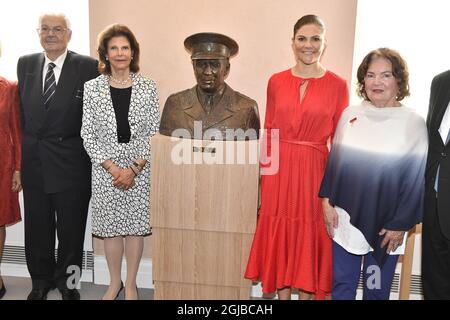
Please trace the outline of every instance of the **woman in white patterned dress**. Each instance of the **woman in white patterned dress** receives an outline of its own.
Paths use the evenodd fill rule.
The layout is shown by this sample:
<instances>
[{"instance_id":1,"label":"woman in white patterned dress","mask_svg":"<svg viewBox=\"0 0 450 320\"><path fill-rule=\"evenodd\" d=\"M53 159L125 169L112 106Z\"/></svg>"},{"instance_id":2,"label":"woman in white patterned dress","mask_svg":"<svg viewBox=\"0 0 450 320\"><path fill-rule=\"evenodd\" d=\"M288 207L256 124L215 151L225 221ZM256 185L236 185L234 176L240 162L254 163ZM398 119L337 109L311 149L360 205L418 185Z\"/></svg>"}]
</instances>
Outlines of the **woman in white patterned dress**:
<instances>
[{"instance_id":1,"label":"woman in white patterned dress","mask_svg":"<svg viewBox=\"0 0 450 320\"><path fill-rule=\"evenodd\" d=\"M160 117L158 96L155 82L139 74L139 45L131 31L124 25L115 24L105 29L99 36L98 47L100 76L86 83L84 91L83 122L81 132L85 148L92 159L92 233L96 236L104 238L104 248L110 274L110 286L102 298L108 300L117 298L124 287L121 277L122 256L125 251L127 266L127 276L125 284L125 299L138 299L136 277L143 249L143 236L151 234L149 205L150 197L150 137L158 131Z\"/></svg>"}]
</instances>

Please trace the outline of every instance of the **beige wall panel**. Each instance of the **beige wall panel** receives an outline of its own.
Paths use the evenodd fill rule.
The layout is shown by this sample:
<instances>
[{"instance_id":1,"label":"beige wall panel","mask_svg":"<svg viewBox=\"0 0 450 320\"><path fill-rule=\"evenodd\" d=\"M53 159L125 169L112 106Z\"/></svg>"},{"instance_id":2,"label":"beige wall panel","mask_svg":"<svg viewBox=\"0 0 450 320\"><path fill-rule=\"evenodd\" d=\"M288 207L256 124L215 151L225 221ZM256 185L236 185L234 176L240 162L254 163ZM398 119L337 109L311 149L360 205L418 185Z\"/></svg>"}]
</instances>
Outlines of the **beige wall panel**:
<instances>
[{"instance_id":1,"label":"beige wall panel","mask_svg":"<svg viewBox=\"0 0 450 320\"><path fill-rule=\"evenodd\" d=\"M194 33L207 31L223 33L235 39L240 46L240 52L231 62L231 71L227 81L232 88L251 97L258 102L262 119L264 119L267 81L272 74L289 68L295 63L291 48L291 41L294 23L303 15L311 13L320 15L325 21L328 27L328 45L323 61L326 67L350 81L351 75L354 43L357 0L230 0L226 1L194 0L181 1L177 0L90 0L90 12L91 54L96 56L96 39L98 34L105 26L116 22L128 25L134 32L141 46L141 72L150 76L157 81L162 108L168 95L192 87L195 83L190 58L183 45L184 38Z\"/></svg>"}]
</instances>

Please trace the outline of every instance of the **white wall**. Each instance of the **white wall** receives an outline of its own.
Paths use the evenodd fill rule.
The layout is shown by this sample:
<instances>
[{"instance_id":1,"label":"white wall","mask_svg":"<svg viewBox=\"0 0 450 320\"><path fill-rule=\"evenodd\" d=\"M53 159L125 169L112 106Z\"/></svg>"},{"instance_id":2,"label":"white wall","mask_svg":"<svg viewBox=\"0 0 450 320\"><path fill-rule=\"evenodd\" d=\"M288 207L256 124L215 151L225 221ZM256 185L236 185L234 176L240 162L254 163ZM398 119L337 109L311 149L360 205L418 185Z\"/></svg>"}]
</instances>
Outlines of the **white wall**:
<instances>
[{"instance_id":1,"label":"white wall","mask_svg":"<svg viewBox=\"0 0 450 320\"><path fill-rule=\"evenodd\" d=\"M354 93L356 89L356 71L364 56L372 50L381 47L389 47L399 51L408 63L410 74L411 97L404 100L405 104L416 109L422 116L426 117L428 105L429 93L432 77L450 68L450 41L448 41L448 32L450 28L450 0L429 0L425 1L409 0L359 0L358 3L353 72L352 83L353 103L360 100Z\"/></svg>"},{"instance_id":2,"label":"white wall","mask_svg":"<svg viewBox=\"0 0 450 320\"><path fill-rule=\"evenodd\" d=\"M71 22L73 32L71 41L69 44L69 49L76 52L89 55L89 1L87 0L14 0L15 1L2 2L0 13L0 40L2 44L2 55L0 59L0 75L11 80L17 80L16 67L18 58L23 55L42 51L37 33L38 19L40 15L47 12L60 13L65 13ZM19 223L7 229L6 245L20 246L24 245L23 223ZM92 246L92 242L90 234L90 226L88 224L85 241L85 250L91 250ZM22 218L23 216L23 202L21 198Z\"/></svg>"},{"instance_id":3,"label":"white wall","mask_svg":"<svg viewBox=\"0 0 450 320\"><path fill-rule=\"evenodd\" d=\"M16 79L16 65L18 58L22 55L42 51L37 33L38 19L41 14L48 12L61 13L65 13L71 22L73 32L72 39L69 45L70 49L79 53L89 54L89 0L79 0L75 1L71 0L16 0L3 3L0 12L0 40L2 44L3 53L0 59L0 74L4 77L11 79Z\"/></svg>"}]
</instances>

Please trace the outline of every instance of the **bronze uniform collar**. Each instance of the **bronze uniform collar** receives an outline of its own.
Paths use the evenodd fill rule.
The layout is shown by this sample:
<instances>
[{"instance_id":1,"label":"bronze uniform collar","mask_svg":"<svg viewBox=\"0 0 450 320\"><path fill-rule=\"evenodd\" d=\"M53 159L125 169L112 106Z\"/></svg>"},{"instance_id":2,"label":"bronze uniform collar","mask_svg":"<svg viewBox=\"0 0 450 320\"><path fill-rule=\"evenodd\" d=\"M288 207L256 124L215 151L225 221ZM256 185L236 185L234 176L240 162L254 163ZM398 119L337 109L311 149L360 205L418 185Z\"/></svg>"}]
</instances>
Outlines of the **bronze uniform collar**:
<instances>
[{"instance_id":1,"label":"bronze uniform collar","mask_svg":"<svg viewBox=\"0 0 450 320\"><path fill-rule=\"evenodd\" d=\"M206 114L210 114L213 110L215 106L217 106L220 101L222 98L226 88L226 85L224 85L223 88L214 94L208 94L199 89L197 85L196 90L198 100L201 104Z\"/></svg>"}]
</instances>

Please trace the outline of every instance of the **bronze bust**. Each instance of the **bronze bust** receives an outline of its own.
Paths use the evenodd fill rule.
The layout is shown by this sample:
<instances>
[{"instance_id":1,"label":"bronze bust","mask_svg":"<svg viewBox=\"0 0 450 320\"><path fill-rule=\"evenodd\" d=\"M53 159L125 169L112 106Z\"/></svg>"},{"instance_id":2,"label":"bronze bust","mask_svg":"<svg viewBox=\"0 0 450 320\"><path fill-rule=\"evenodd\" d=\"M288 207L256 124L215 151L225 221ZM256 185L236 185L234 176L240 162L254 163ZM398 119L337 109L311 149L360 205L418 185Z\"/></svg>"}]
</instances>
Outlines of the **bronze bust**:
<instances>
[{"instance_id":1,"label":"bronze bust","mask_svg":"<svg viewBox=\"0 0 450 320\"><path fill-rule=\"evenodd\" d=\"M173 94L168 97L163 110L159 132L164 135L203 140L254 140L259 138L260 121L257 102L232 89L224 82L230 70L230 64L229 59L238 53L238 44L232 39L224 35L215 33L197 33L185 39L184 46L190 53L197 84L192 88Z\"/></svg>"}]
</instances>

